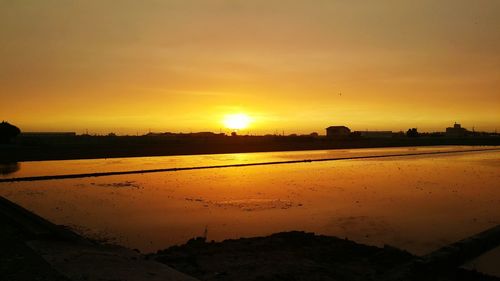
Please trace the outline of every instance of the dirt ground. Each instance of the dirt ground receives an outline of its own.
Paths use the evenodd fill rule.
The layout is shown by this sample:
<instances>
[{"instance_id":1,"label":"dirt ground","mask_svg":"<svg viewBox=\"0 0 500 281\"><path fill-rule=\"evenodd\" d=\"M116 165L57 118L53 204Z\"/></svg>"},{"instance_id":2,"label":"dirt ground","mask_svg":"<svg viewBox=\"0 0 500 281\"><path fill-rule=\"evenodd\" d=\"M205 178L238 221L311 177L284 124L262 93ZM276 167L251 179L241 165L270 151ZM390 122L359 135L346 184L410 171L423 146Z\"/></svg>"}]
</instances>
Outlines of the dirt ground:
<instances>
[{"instance_id":1,"label":"dirt ground","mask_svg":"<svg viewBox=\"0 0 500 281\"><path fill-rule=\"evenodd\" d=\"M352 241L309 233L295 231L274 234L266 237L244 238L219 242L205 242L203 238L193 239L181 246L174 246L151 255L149 257L202 280L312 280L393 280L388 275L417 257L409 253L389 246L382 248L358 244ZM428 275L407 279L396 280L500 280L496 278L485 276L479 273L459 269L456 271L438 276Z\"/></svg>"},{"instance_id":2,"label":"dirt ground","mask_svg":"<svg viewBox=\"0 0 500 281\"><path fill-rule=\"evenodd\" d=\"M0 215L0 280L5 281L70 281L54 270L44 259L24 243L29 237Z\"/></svg>"}]
</instances>

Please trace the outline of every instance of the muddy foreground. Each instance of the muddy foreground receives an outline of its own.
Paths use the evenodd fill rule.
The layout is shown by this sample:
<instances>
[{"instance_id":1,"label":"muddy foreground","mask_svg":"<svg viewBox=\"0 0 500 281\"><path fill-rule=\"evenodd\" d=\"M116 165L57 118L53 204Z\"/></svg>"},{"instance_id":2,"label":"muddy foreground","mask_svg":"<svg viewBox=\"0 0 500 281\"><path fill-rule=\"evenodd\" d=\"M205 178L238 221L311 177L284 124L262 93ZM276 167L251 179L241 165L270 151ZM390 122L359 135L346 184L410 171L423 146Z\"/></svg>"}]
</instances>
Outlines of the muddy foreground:
<instances>
[{"instance_id":1,"label":"muddy foreground","mask_svg":"<svg viewBox=\"0 0 500 281\"><path fill-rule=\"evenodd\" d=\"M358 244L352 241L309 233L294 231L274 234L266 237L244 238L219 242L205 242L203 238L193 239L181 246L174 246L148 256L173 268L202 280L500 280L494 277L490 277L477 272L460 269L442 272L411 272L404 270L405 266L412 262L417 257L405 251L388 246L382 248Z\"/></svg>"}]
</instances>

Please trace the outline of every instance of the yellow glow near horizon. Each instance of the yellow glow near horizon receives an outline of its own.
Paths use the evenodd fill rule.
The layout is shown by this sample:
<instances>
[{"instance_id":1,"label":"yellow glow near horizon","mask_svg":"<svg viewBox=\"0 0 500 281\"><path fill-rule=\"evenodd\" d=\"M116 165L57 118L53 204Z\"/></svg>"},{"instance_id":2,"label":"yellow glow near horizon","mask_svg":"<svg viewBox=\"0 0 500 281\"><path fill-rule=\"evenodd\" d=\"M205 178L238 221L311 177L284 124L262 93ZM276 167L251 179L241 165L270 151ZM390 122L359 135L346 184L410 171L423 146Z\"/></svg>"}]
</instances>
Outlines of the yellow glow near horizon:
<instances>
[{"instance_id":1,"label":"yellow glow near horizon","mask_svg":"<svg viewBox=\"0 0 500 281\"><path fill-rule=\"evenodd\" d=\"M242 113L237 113L239 114L230 114L225 116L223 122L226 128L233 130L239 130L247 128L248 126L251 122L251 118L246 114Z\"/></svg>"},{"instance_id":2,"label":"yellow glow near horizon","mask_svg":"<svg viewBox=\"0 0 500 281\"><path fill-rule=\"evenodd\" d=\"M500 128L500 38L498 31L500 24L500 1L443 0L439 1L363 1L355 5L350 1L284 1L280 0L250 1L241 0L225 1L174 0L164 1L121 1L119 10L111 1L47 1L27 0L23 1L0 1L0 26L9 26L0 31L4 43L0 48L0 118L17 126L23 131L69 131L105 134L111 133L135 135L150 132L216 132L225 126L259 135L281 132L302 134L325 133L324 128L333 125L346 125L352 130L406 130L417 127L420 132L443 131L456 121L469 130L494 131ZM252 118L247 122L245 117L225 122L224 115L245 113Z\"/></svg>"}]
</instances>

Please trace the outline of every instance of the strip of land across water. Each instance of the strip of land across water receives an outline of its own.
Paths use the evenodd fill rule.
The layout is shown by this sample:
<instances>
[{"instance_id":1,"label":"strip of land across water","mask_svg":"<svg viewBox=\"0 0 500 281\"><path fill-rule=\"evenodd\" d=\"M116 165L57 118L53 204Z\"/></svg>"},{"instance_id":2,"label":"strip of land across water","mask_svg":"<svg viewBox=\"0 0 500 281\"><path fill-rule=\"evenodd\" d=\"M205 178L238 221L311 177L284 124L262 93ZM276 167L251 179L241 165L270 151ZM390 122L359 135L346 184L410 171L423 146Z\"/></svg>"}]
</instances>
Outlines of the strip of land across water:
<instances>
[{"instance_id":1,"label":"strip of land across water","mask_svg":"<svg viewBox=\"0 0 500 281\"><path fill-rule=\"evenodd\" d=\"M366 148L416 146L431 146L448 145L493 146L500 145L500 136L451 138L441 137L420 137L414 138L404 137L382 138L362 138L338 140L324 137L304 136L222 136L218 135L194 136L188 134L174 137L154 136L90 136L46 137L19 137L10 144L0 146L0 158L2 162L87 159L157 156L235 153L310 150L317 150L347 148Z\"/></svg>"},{"instance_id":2,"label":"strip of land across water","mask_svg":"<svg viewBox=\"0 0 500 281\"><path fill-rule=\"evenodd\" d=\"M165 172L171 172L191 170L210 169L222 168L241 167L289 164L319 162L344 160L367 159L416 156L433 155L474 152L487 151L498 151L500 148L481 148L479 149L473 149L450 151L434 151L428 152L406 153L389 154L379 155L370 155L328 158L314 159L308 159L265 162L247 163L220 165L201 166L172 168L165 168L142 170L119 171L109 172L82 173L72 174L50 175L23 177L19 177L0 179L0 183L7 182L23 182L32 181L53 180L70 179L92 177L97 177L121 175L139 174Z\"/></svg>"}]
</instances>

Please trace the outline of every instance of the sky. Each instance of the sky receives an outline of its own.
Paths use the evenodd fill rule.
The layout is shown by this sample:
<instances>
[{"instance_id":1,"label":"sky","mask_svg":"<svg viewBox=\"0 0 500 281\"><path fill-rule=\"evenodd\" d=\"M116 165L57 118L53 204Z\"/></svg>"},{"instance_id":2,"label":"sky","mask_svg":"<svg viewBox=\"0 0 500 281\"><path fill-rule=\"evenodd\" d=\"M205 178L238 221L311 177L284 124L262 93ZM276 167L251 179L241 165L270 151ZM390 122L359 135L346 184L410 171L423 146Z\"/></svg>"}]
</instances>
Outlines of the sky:
<instances>
[{"instance_id":1,"label":"sky","mask_svg":"<svg viewBox=\"0 0 500 281\"><path fill-rule=\"evenodd\" d=\"M245 131L251 134L323 132L329 125L345 125L354 130L405 130L415 126L421 131L442 131L456 121L470 129L493 131L500 128L500 1L494 0L365 0L303 0L226 0L162 0L43 0L0 0L0 118L16 125L24 131L68 131L97 133L140 134L150 131L161 132L226 131L223 120L227 114L247 114L252 121Z\"/></svg>"}]
</instances>

